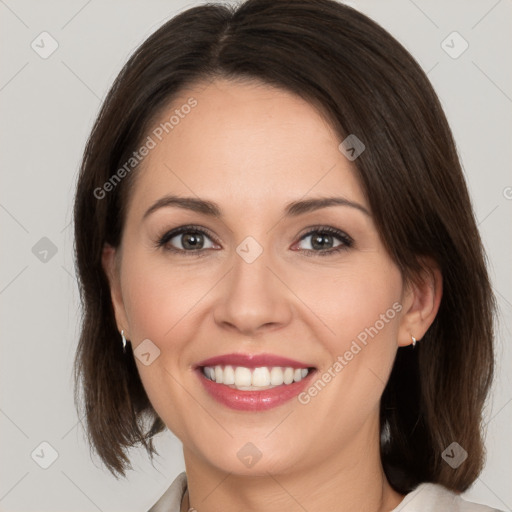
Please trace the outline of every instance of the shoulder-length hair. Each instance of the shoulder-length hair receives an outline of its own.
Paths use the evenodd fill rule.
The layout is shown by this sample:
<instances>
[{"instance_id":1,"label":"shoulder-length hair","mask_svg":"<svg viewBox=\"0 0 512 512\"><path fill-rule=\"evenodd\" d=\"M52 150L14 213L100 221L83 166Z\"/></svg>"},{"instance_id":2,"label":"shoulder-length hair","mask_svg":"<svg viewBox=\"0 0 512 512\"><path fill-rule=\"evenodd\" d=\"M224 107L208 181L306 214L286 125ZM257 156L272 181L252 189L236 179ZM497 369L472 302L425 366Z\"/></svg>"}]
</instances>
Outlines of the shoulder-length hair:
<instances>
[{"instance_id":1,"label":"shoulder-length hair","mask_svg":"<svg viewBox=\"0 0 512 512\"><path fill-rule=\"evenodd\" d=\"M115 182L111 180L149 133L153 120L185 87L220 77L234 80L256 79L298 95L321 110L342 140L353 133L366 145L366 150L353 162L384 245L406 279L418 278L426 261L434 261L443 275L443 296L437 316L421 342L414 348L400 348L381 400L380 414L382 463L389 482L398 491L405 494L422 482L436 482L461 493L475 481L484 464L482 412L494 372L493 321L495 303L485 264L485 257L452 134L438 99L424 72L404 47L371 19L351 8L331 0L249 0L237 6L209 4L188 9L165 23L136 50L116 79L105 100L86 146L77 186L74 212L76 261L83 309L82 328L75 361L75 399L77 408L83 405L89 442L115 477L130 468L128 448L143 445L151 459L156 451L151 437L166 427L153 408L142 385L130 346L124 355L101 257L104 244L119 246L129 189L137 169ZM442 452L454 441L467 450L467 460L455 470L442 459Z\"/></svg>"}]
</instances>

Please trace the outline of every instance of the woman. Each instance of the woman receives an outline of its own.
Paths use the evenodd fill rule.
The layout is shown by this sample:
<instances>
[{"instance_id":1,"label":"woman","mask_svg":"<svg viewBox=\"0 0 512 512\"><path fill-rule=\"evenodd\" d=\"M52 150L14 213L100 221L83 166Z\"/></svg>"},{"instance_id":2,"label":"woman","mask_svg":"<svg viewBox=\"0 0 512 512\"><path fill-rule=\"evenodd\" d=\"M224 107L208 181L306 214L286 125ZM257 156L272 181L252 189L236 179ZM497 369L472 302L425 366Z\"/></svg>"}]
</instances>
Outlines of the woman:
<instances>
[{"instance_id":1,"label":"woman","mask_svg":"<svg viewBox=\"0 0 512 512\"><path fill-rule=\"evenodd\" d=\"M105 101L86 148L77 189L75 208L76 257L85 314L76 360L77 404L82 389L90 442L113 474L126 474L129 447L141 444L153 455L152 437L167 427L182 441L186 468L150 511L217 510L404 510L492 510L463 500L457 495L469 488L483 468L482 411L493 376L493 298L484 261L484 255L453 139L438 100L423 71L404 48L377 24L353 9L330 0L249 0L236 8L220 5L195 6L170 20L144 42L122 70Z\"/></svg>"}]
</instances>

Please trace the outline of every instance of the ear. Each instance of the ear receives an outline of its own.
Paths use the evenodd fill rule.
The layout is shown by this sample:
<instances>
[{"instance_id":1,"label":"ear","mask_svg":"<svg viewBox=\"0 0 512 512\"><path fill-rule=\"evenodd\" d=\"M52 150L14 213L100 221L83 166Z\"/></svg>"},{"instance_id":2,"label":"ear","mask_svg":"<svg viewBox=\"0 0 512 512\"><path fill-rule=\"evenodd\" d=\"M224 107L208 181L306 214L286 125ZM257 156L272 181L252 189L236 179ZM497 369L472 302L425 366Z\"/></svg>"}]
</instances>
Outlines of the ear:
<instances>
[{"instance_id":1,"label":"ear","mask_svg":"<svg viewBox=\"0 0 512 512\"><path fill-rule=\"evenodd\" d=\"M102 253L102 266L109 281L112 304L114 309L116 321L119 332L124 330L127 338L129 337L128 332L128 323L121 290L120 280L119 263L118 250L108 244L105 244Z\"/></svg>"},{"instance_id":2,"label":"ear","mask_svg":"<svg viewBox=\"0 0 512 512\"><path fill-rule=\"evenodd\" d=\"M412 336L418 341L423 337L434 320L438 312L442 296L442 275L437 264L432 259L422 259L422 265L424 270L406 285L405 295L403 301L404 306L398 336L398 346L406 346L412 344Z\"/></svg>"}]
</instances>

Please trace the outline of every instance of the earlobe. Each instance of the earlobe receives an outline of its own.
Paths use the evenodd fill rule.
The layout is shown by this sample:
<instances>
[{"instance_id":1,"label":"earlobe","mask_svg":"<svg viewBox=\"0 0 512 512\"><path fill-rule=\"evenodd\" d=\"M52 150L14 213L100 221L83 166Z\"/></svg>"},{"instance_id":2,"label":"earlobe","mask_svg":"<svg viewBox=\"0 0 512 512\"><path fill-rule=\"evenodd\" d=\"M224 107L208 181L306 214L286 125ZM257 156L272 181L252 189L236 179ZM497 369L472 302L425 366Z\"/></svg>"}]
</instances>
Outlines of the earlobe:
<instances>
[{"instance_id":1,"label":"earlobe","mask_svg":"<svg viewBox=\"0 0 512 512\"><path fill-rule=\"evenodd\" d=\"M113 247L105 243L102 253L102 266L109 282L111 299L115 314L117 326L120 333L123 329L126 332L128 325L125 312L120 283L120 278L117 255L117 250Z\"/></svg>"},{"instance_id":2,"label":"earlobe","mask_svg":"<svg viewBox=\"0 0 512 512\"><path fill-rule=\"evenodd\" d=\"M406 307L403 315L401 321L398 339L398 346L416 345L423 337L435 319L438 312L442 296L442 274L436 263L430 260L423 260L424 271L408 284L408 288L406 294Z\"/></svg>"}]
</instances>

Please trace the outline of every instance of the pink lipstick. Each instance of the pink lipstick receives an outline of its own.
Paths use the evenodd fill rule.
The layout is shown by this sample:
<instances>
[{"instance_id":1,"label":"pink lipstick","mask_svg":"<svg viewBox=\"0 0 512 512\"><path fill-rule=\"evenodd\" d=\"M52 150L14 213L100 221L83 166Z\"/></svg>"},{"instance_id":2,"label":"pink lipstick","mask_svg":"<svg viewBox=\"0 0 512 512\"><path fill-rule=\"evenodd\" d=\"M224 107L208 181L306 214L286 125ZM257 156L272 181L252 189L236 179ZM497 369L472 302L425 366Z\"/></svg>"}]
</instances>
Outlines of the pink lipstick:
<instances>
[{"instance_id":1,"label":"pink lipstick","mask_svg":"<svg viewBox=\"0 0 512 512\"><path fill-rule=\"evenodd\" d=\"M284 404L302 392L311 381L315 368L310 364L284 357L270 354L244 354L234 353L213 357L202 361L194 367L203 386L210 396L220 403L232 409L246 411L262 411Z\"/></svg>"}]
</instances>

